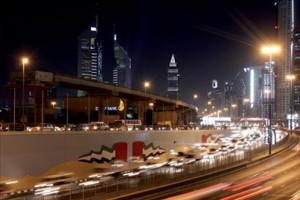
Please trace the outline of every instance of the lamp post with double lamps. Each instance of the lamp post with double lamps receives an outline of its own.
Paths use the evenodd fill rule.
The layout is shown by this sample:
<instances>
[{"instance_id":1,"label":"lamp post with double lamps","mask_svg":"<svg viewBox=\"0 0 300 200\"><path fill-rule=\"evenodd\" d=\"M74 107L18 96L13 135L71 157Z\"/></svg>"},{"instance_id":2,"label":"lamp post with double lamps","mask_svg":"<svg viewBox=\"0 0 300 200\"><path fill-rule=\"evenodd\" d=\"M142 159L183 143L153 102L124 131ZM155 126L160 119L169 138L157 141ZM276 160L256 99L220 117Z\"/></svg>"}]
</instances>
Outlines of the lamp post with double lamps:
<instances>
[{"instance_id":1,"label":"lamp post with double lamps","mask_svg":"<svg viewBox=\"0 0 300 200\"><path fill-rule=\"evenodd\" d=\"M290 130L290 134L292 134L292 130L293 114L293 80L295 79L295 75L287 75L286 78L288 80L290 80L290 127L289 125Z\"/></svg>"},{"instance_id":2,"label":"lamp post with double lamps","mask_svg":"<svg viewBox=\"0 0 300 200\"><path fill-rule=\"evenodd\" d=\"M24 124L26 120L25 119L25 115L24 111L25 107L25 66L29 61L27 57L23 57L22 60L22 111L21 122Z\"/></svg>"},{"instance_id":3,"label":"lamp post with double lamps","mask_svg":"<svg viewBox=\"0 0 300 200\"><path fill-rule=\"evenodd\" d=\"M272 106L272 102L271 100L274 95L275 86L274 79L274 71L272 68L272 55L280 52L280 47L276 45L266 45L268 46L263 46L261 50L263 54L265 54L269 55L269 86L267 90L269 90L269 95L268 102L269 106L268 110L269 114L269 124L268 128L269 140L269 154L271 154L272 136L271 123L272 111L271 113Z\"/></svg>"}]
</instances>

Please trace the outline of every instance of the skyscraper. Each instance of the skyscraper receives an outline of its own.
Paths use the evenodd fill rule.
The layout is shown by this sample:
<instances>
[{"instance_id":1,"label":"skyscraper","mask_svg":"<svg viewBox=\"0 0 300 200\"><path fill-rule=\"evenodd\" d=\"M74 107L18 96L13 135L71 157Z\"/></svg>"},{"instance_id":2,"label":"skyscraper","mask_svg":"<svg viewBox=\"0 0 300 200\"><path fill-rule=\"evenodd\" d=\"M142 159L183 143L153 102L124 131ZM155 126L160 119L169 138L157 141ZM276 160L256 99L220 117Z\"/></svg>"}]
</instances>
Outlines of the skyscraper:
<instances>
[{"instance_id":1,"label":"skyscraper","mask_svg":"<svg viewBox=\"0 0 300 200\"><path fill-rule=\"evenodd\" d=\"M171 98L178 100L179 98L179 74L177 66L174 55L173 53L169 64L168 73L168 80L167 95L170 99Z\"/></svg>"},{"instance_id":2,"label":"skyscraper","mask_svg":"<svg viewBox=\"0 0 300 200\"><path fill-rule=\"evenodd\" d=\"M90 80L101 82L103 81L102 72L102 49L101 45L98 40L98 21L96 16L96 19L87 29L82 32L78 38L78 77ZM82 91L78 91L78 96L82 96L86 94Z\"/></svg>"},{"instance_id":3,"label":"skyscraper","mask_svg":"<svg viewBox=\"0 0 300 200\"><path fill-rule=\"evenodd\" d=\"M281 46L281 52L279 57L278 55L278 62L276 68L276 110L278 119L285 119L291 107L290 103L292 96L292 91L289 86L289 81L286 80L286 76L293 73L292 56L293 42L292 37L293 39L294 25L294 0L279 0L278 5L278 39Z\"/></svg>"},{"instance_id":4,"label":"skyscraper","mask_svg":"<svg viewBox=\"0 0 300 200\"><path fill-rule=\"evenodd\" d=\"M275 85L274 66L275 62L273 60L270 64L270 60L269 62L265 62L265 64L262 69L261 74L261 86L260 91L261 95L260 102L260 116L264 118L268 118L269 117L273 118L277 116L273 115L275 114L275 97L277 93L275 91Z\"/></svg>"},{"instance_id":5,"label":"skyscraper","mask_svg":"<svg viewBox=\"0 0 300 200\"><path fill-rule=\"evenodd\" d=\"M125 50L117 41L117 36L115 32L114 37L114 53L115 63L113 71L113 83L119 86L122 86L131 88L131 60L128 54Z\"/></svg>"},{"instance_id":6,"label":"skyscraper","mask_svg":"<svg viewBox=\"0 0 300 200\"><path fill-rule=\"evenodd\" d=\"M293 56L294 74L298 77L300 77L300 31L295 31L293 39L294 43L293 50ZM294 107L295 111L300 111L300 83L299 79L300 78L296 79L294 86Z\"/></svg>"},{"instance_id":7,"label":"skyscraper","mask_svg":"<svg viewBox=\"0 0 300 200\"><path fill-rule=\"evenodd\" d=\"M244 111L246 115L244 116L256 117L265 116L261 114L261 109L265 109L266 106L268 109L268 104L266 104L268 99L264 99L265 103L261 97L265 97L265 94L262 94L264 90L272 88L270 89L272 90L271 94L275 94L274 89L275 91L274 80L270 82L270 77L275 77L270 75L269 66L267 62L264 71L262 66L252 66L245 68L244 69L245 75L244 79L245 85L245 92L243 95L242 103ZM273 83L273 86L270 87L270 83ZM269 117L266 113L265 117Z\"/></svg>"}]
</instances>

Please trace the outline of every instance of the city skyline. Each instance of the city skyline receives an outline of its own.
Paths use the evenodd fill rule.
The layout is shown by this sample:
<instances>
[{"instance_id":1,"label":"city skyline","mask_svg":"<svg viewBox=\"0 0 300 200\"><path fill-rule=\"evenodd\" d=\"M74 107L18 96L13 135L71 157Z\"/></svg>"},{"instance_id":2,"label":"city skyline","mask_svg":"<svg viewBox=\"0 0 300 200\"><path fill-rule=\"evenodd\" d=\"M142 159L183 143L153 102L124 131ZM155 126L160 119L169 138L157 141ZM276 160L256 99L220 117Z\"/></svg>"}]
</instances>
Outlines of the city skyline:
<instances>
[{"instance_id":1,"label":"city skyline","mask_svg":"<svg viewBox=\"0 0 300 200\"><path fill-rule=\"evenodd\" d=\"M96 13L99 17L99 29L103 46L103 80L112 83L113 61L113 28L115 23L119 42L128 52L132 60L132 88L143 89L144 80L150 81L152 86L148 91L167 96L167 73L170 56L174 53L181 77L180 87L182 99L187 102L193 102L193 96L196 92L200 97L199 101L204 101L213 79L218 79L220 86L225 81L231 81L242 68L249 66L262 65L267 58L259 53L260 45L269 42L274 38L273 29L275 22L276 12L272 1L245 1L237 3L232 1L222 1L217 5L208 1L203 1L201 6L197 6L194 2L188 1L183 4L170 1L156 1L149 3L135 1L124 3L116 1L111 2L99 1L97 7L95 2L72 2L64 1L60 3L54 2L47 5L51 12L41 5L36 6L41 9L35 10L31 8L34 3L24 4L19 8L15 8L8 3L6 12L2 13L3 23L6 28L2 37L1 62L3 69L1 75L1 84L5 83L8 72L21 70L21 62L19 58L23 55L30 56L30 62L25 70L51 70L55 72L62 72L67 74L76 75L77 61L77 38L80 34L94 19Z\"/></svg>"}]
</instances>

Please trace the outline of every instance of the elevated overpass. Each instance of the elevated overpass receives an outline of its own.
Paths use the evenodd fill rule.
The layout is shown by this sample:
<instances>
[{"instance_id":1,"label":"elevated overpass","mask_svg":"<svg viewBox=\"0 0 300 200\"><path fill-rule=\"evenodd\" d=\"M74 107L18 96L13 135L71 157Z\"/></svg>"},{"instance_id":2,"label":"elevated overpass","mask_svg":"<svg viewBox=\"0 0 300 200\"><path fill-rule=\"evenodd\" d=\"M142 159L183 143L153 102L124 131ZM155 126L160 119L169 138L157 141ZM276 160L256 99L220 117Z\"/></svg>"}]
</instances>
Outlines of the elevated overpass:
<instances>
[{"instance_id":1,"label":"elevated overpass","mask_svg":"<svg viewBox=\"0 0 300 200\"><path fill-rule=\"evenodd\" d=\"M195 106L189 104L182 101L177 100L151 93L129 88L119 86L112 84L102 82L98 82L87 80L80 78L68 75L58 74L53 73L53 83L58 86L64 87L81 90L85 91L92 95L111 96L119 96L123 97L127 99L138 101L148 100L153 100L160 104L166 103L164 104L168 105L174 105L181 108L195 110Z\"/></svg>"},{"instance_id":2,"label":"elevated overpass","mask_svg":"<svg viewBox=\"0 0 300 200\"><path fill-rule=\"evenodd\" d=\"M173 99L152 93L120 86L103 82L96 82L68 75L50 72L40 71L33 71L25 73L25 94L31 93L34 95L29 97L25 96L25 104L27 117L27 121L32 123L47 122L47 118L44 119L45 114L51 114L51 107L50 103L51 99L46 95L43 92L50 88L66 88L76 90L81 90L86 92L86 97L68 97L68 100L64 100L65 110L68 103L68 111L73 110L73 112L87 112L86 116L89 120L98 120L110 122L117 118L127 118L128 111L128 107L134 109L136 113L134 117L140 119L147 124L146 118L151 118L151 123L149 121L148 124L156 124L159 121L170 121L174 124L187 124L193 119L193 115L195 115L196 107L182 101ZM12 72L10 75L10 80L5 86L6 89L11 90L9 93L10 102L14 99L12 90L16 89L18 94L22 94L22 73L18 72ZM83 108L81 109L77 106L82 104L88 100L91 108ZM119 117L110 115L107 109L109 108L115 111L114 115L119 115ZM124 111L120 113L120 103L124 104ZM21 109L22 105L18 104L16 106L17 111ZM30 103L29 99L35 98L34 103ZM22 117L17 112L17 119ZM21 100L17 98L17 102L21 102ZM99 109L95 114L95 108ZM43 93L43 95L38 94Z\"/></svg>"}]
</instances>

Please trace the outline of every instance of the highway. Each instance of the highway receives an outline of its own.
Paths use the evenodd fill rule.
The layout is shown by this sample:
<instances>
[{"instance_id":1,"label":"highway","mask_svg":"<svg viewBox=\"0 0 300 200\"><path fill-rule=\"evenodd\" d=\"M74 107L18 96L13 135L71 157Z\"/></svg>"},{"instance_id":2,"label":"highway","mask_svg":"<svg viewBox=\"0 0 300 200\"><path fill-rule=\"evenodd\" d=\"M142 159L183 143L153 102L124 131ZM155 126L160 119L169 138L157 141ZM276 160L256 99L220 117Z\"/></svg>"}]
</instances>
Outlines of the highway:
<instances>
[{"instance_id":1,"label":"highway","mask_svg":"<svg viewBox=\"0 0 300 200\"><path fill-rule=\"evenodd\" d=\"M300 162L300 156L298 153L299 143L299 137L295 135L287 140L282 146L283 147L289 144L294 144L280 153L275 153L281 148L272 149L272 156L266 159L268 152L263 146L258 145L263 139L256 140L252 140L252 145L256 146L258 149L249 150L248 144L243 152L237 149L229 154L210 154L211 158L205 158L195 161L195 159L186 159L180 162L169 162L160 166L141 163L136 175L133 174L126 177L124 172L120 173L116 173L108 180L102 182L103 177L80 182L58 194L56 190L52 191L44 190L45 194L37 195L37 190L35 190L35 196L32 190L28 191L27 195L18 194L14 195L14 199L22 198L27 199L51 198L62 199L80 199L84 198L95 199L168 199L172 200L175 199L239 199L237 198L248 199L250 195L252 199L289 199L298 192L299 184L297 168L299 168ZM253 157L255 150L259 150L261 156ZM50 192L54 193L47 197L43 195ZM176 195L182 195L184 192L187 197L181 196L176 198ZM288 186L297 184L295 188ZM98 172L99 176L102 174L104 172ZM147 167L147 170L141 167Z\"/></svg>"},{"instance_id":2,"label":"highway","mask_svg":"<svg viewBox=\"0 0 300 200\"><path fill-rule=\"evenodd\" d=\"M196 183L195 182L178 185L175 187L165 188L162 190L157 189L156 192L147 192L143 194L134 195L131 197L117 197L113 199L163 199L167 200L200 199L208 199L212 200L217 199L227 200L234 199L247 199L284 200L289 199L293 200L300 199L300 172L300 152L299 154L300 144L297 144L269 158L254 165L250 164L245 168L229 173L218 174L218 176L203 180Z\"/></svg>"},{"instance_id":3,"label":"highway","mask_svg":"<svg viewBox=\"0 0 300 200\"><path fill-rule=\"evenodd\" d=\"M213 185L219 183L231 183L234 185L239 185L244 186L240 183L246 180L254 180L254 178L265 178L265 181L258 182L254 181L248 184L244 184L245 187L235 188L227 188L224 192L224 190L218 192L211 196L210 195L210 199L221 199L231 195L243 192L249 190L253 188L259 187L257 191L261 190L261 193L257 192L257 195L253 195L252 199L268 199L272 200L291 199L293 195L300 191L300 156L298 152L299 145L294 148L284 152L258 165L237 172L205 183L207 185ZM229 198L227 199L238 199L236 198L247 199L241 197L254 193L255 192L250 192L239 197Z\"/></svg>"}]
</instances>

